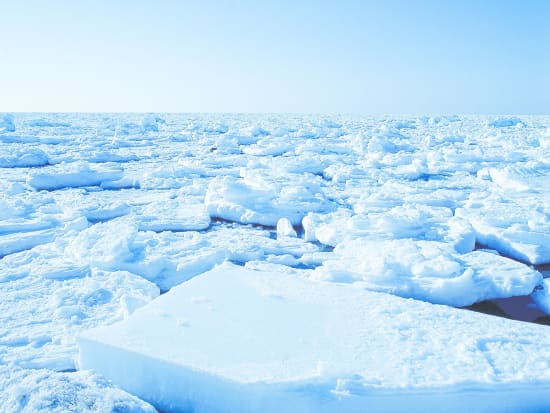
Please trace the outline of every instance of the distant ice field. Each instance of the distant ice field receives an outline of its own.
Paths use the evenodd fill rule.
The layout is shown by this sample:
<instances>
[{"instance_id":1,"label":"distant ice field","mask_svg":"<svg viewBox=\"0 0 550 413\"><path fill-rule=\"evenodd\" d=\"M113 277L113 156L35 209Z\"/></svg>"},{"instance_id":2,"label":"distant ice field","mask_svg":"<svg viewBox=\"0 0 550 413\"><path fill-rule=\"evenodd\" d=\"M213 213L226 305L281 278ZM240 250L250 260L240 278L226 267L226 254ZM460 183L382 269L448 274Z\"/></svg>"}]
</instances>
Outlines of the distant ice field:
<instances>
[{"instance_id":1,"label":"distant ice field","mask_svg":"<svg viewBox=\"0 0 550 413\"><path fill-rule=\"evenodd\" d=\"M155 410L141 397L164 411L193 411L193 403L217 411L236 406L243 411L277 411L276 399L302 407L295 411L359 411L369 404L368 392L374 392L372 408L382 409L387 392L408 391L419 412L436 400L417 396L444 387L443 400L459 400L449 394L462 391L465 381L474 382L474 390L490 391L504 376L506 384L494 391L517 387L517 404L532 398L538 388L550 389L550 379L543 374L550 352L544 345L545 327L440 307L494 308L492 313L517 318L505 304L520 301L545 324L550 318L550 227L550 116L390 116L207 114L20 114L0 114L0 404L10 411L73 411L99 410L147 412ZM437 321L448 316L449 332L464 331L472 342L501 344L476 345L474 353L458 352L476 365L466 372L443 365L441 354L416 373L431 379L417 384L414 377L402 380L384 370L406 368L407 356L389 364L379 362L387 333L379 321L366 329L379 340L362 347L350 330L345 351L357 351L357 367L348 353L345 365L318 376L295 365L281 373L276 352L240 349L256 359L218 365L200 351L225 352L204 342L224 343L219 334L231 335L232 328L207 330L219 319L192 311L182 323L201 323L200 334L173 345L193 344L188 361L174 348L160 346L148 333L138 347L121 345L110 353L106 350L122 340L117 331L135 338L162 309L168 319L183 317L170 302L184 301L203 276L199 290L205 297L219 285L253 313L272 306L243 290L257 274L259 297L278 274L305 293L335 297L321 300L324 309L316 313L318 298L306 296L297 308L287 288L279 285L281 313L265 316L275 326L292 316L292 308L308 310L313 324L322 327L333 302L345 302L345 296L376 300L381 321L391 311L421 313L421 323L407 322L407 334L435 335L427 340L401 340L395 351L423 351L445 339L430 329L430 310ZM135 363L136 370L151 371L151 363L174 350L170 374L193 383L195 371L203 371L209 378L197 380L188 399L169 400L179 389L158 396L143 380L140 385L115 375L99 361L104 357ZM227 311L228 322L244 323L237 330L251 335L247 341L230 341L235 347L265 343L257 318ZM308 368L316 365L315 354L335 354L306 344L319 342L310 328L292 356ZM252 409L226 395L232 391L247 392L239 383L259 382L264 397L248 394L256 403ZM367 303L354 303L351 329L369 322L361 313L375 310ZM303 400L285 393L296 380L313 392ZM296 329L283 330L274 342L285 346ZM527 343L509 332L514 322L530 337ZM234 286L216 282L221 270L237 280ZM155 327L155 338L169 340L173 330ZM283 380L273 388L265 383L270 374ZM487 323L486 338L482 328L465 328L472 323ZM212 405L216 390L227 405ZM550 408L546 399L528 408ZM216 291L220 306L232 305ZM343 379L347 387L333 399ZM258 377L252 361L267 375ZM63 396L66 386L73 388L71 397ZM335 360L318 360L321 365L331 365ZM336 398L353 397L340 405ZM321 340L328 346L335 337Z\"/></svg>"}]
</instances>

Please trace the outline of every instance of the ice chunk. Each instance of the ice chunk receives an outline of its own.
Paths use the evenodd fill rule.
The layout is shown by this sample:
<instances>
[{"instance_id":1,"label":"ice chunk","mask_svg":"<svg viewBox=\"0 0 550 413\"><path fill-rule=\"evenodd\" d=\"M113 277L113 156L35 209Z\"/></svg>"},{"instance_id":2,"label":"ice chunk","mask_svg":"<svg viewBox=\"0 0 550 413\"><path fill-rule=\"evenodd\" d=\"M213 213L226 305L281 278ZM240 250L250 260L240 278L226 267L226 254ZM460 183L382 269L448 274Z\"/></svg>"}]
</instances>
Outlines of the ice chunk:
<instances>
[{"instance_id":1,"label":"ice chunk","mask_svg":"<svg viewBox=\"0 0 550 413\"><path fill-rule=\"evenodd\" d=\"M533 300L536 304L538 308L546 314L550 314L550 279L545 279L541 286L534 291L532 295Z\"/></svg>"},{"instance_id":2,"label":"ice chunk","mask_svg":"<svg viewBox=\"0 0 550 413\"><path fill-rule=\"evenodd\" d=\"M0 133L0 141L4 142L5 143L16 143L27 144L31 143L40 142L40 138L34 135L24 135L6 134Z\"/></svg>"},{"instance_id":3,"label":"ice chunk","mask_svg":"<svg viewBox=\"0 0 550 413\"><path fill-rule=\"evenodd\" d=\"M290 255L296 258L300 258L307 253L312 253L318 251L318 247L299 238L284 236L273 239L268 231L256 230L240 226L219 228L203 235L204 239L209 241L212 246L219 248L223 248L227 253L227 259L241 263L262 258L271 255Z\"/></svg>"},{"instance_id":4,"label":"ice chunk","mask_svg":"<svg viewBox=\"0 0 550 413\"><path fill-rule=\"evenodd\" d=\"M243 148L243 152L249 155L279 156L294 149L294 145L285 137L271 137L267 138L258 140L255 144Z\"/></svg>"},{"instance_id":5,"label":"ice chunk","mask_svg":"<svg viewBox=\"0 0 550 413\"><path fill-rule=\"evenodd\" d=\"M542 169L540 165L534 165L530 167L524 166L520 167L513 165L515 166L506 166L503 168L490 168L487 170L492 181L502 188L513 191L528 192L541 192L550 191L550 171L548 167Z\"/></svg>"},{"instance_id":6,"label":"ice chunk","mask_svg":"<svg viewBox=\"0 0 550 413\"><path fill-rule=\"evenodd\" d=\"M93 266L107 270L115 270L122 269L121 265L126 262L133 261L135 257L132 246L138 232L138 227L132 219L119 218L108 222L102 223L98 223L85 230L80 232L66 247L65 252L66 256L77 262Z\"/></svg>"},{"instance_id":7,"label":"ice chunk","mask_svg":"<svg viewBox=\"0 0 550 413\"><path fill-rule=\"evenodd\" d=\"M68 231L84 229L88 226L85 218L71 210L65 210L58 205L49 193L31 191L19 184L15 184L7 194L11 196L0 200L0 248L6 254L24 250L42 244L50 242L57 237Z\"/></svg>"},{"instance_id":8,"label":"ice chunk","mask_svg":"<svg viewBox=\"0 0 550 413\"><path fill-rule=\"evenodd\" d=\"M5 217L0 223L0 235L29 232L37 231L54 228L58 223L58 221L52 217L49 217L44 213L41 218L35 218L31 216L24 218ZM0 218L3 216L0 212Z\"/></svg>"},{"instance_id":9,"label":"ice chunk","mask_svg":"<svg viewBox=\"0 0 550 413\"><path fill-rule=\"evenodd\" d=\"M34 120L27 122L27 125L33 127L43 128L64 127L70 127L71 125L72 124L66 122L62 122L50 121L42 119L37 119L39 120Z\"/></svg>"},{"instance_id":10,"label":"ice chunk","mask_svg":"<svg viewBox=\"0 0 550 413\"><path fill-rule=\"evenodd\" d=\"M520 118L516 117L511 117L507 118L498 118L488 123L489 126L501 128L504 127L508 127L520 125L524 125L524 124Z\"/></svg>"},{"instance_id":11,"label":"ice chunk","mask_svg":"<svg viewBox=\"0 0 550 413\"><path fill-rule=\"evenodd\" d=\"M132 189L139 189L141 185L139 181L128 178L123 178L116 180L106 180L101 182L100 186L102 189L109 190Z\"/></svg>"},{"instance_id":12,"label":"ice chunk","mask_svg":"<svg viewBox=\"0 0 550 413\"><path fill-rule=\"evenodd\" d=\"M331 128L337 129L342 128L342 124L339 123L331 119L327 118L325 118L318 122L318 123L320 127Z\"/></svg>"},{"instance_id":13,"label":"ice chunk","mask_svg":"<svg viewBox=\"0 0 550 413\"><path fill-rule=\"evenodd\" d=\"M138 231L138 224L132 218L118 218L108 222L96 224L81 232L69 242L64 251L66 256L80 265L87 265L110 271L125 270L142 276L155 283L163 290L167 290L180 283L208 270L227 259L240 263L261 259L269 255L291 255L297 259L308 253L312 253L318 250L317 246L298 238L286 237L272 239L269 232L242 227L217 228L205 233L191 231L174 233L170 232L157 233Z\"/></svg>"},{"instance_id":14,"label":"ice chunk","mask_svg":"<svg viewBox=\"0 0 550 413\"><path fill-rule=\"evenodd\" d=\"M309 242L319 241L327 245L333 246L342 241L347 233L346 227L348 219L350 219L353 214L349 209L341 208L328 214L309 213L303 218L302 223L304 230L304 239ZM317 231L322 228L319 232Z\"/></svg>"},{"instance_id":15,"label":"ice chunk","mask_svg":"<svg viewBox=\"0 0 550 413\"><path fill-rule=\"evenodd\" d=\"M2 300L0 300L0 324L6 329L0 336L0 357L3 361L29 368L49 368L57 370L74 369L75 345L75 334L80 330L96 326L109 324L122 319L138 307L147 303L159 295L159 289L152 283L131 273L119 271L115 272L97 270L87 265L76 263L63 256L62 245L45 245L29 251L11 255L0 260L0 285L2 285Z\"/></svg>"},{"instance_id":16,"label":"ice chunk","mask_svg":"<svg viewBox=\"0 0 550 413\"><path fill-rule=\"evenodd\" d=\"M137 140L147 139L147 134L151 132L159 132L159 124L166 123L163 119L153 114L147 114L140 119L137 119L136 122L123 120L118 122L115 127L115 137L117 138L120 136L124 137L128 139Z\"/></svg>"},{"instance_id":17,"label":"ice chunk","mask_svg":"<svg viewBox=\"0 0 550 413\"><path fill-rule=\"evenodd\" d=\"M479 251L458 255L455 250L444 243L431 241L395 240L385 240L356 239L340 243L334 250L335 256L325 261L322 266L315 269L311 276L316 279L344 283L357 283L365 288L436 303L457 306L465 306L484 300L530 294L542 281L541 274L525 265L497 255Z\"/></svg>"},{"instance_id":18,"label":"ice chunk","mask_svg":"<svg viewBox=\"0 0 550 413\"><path fill-rule=\"evenodd\" d=\"M98 186L104 182L120 180L123 176L123 171L119 169L102 170L90 168L89 163L83 162L81 163L63 164L55 165L47 170L42 170L30 174L27 179L28 184L37 190L54 190L69 187L75 187Z\"/></svg>"},{"instance_id":19,"label":"ice chunk","mask_svg":"<svg viewBox=\"0 0 550 413\"><path fill-rule=\"evenodd\" d=\"M210 119L205 122L196 122L189 124L186 128L187 130L205 133L206 134L223 134L228 132L229 128L227 124L223 121L212 119Z\"/></svg>"},{"instance_id":20,"label":"ice chunk","mask_svg":"<svg viewBox=\"0 0 550 413\"><path fill-rule=\"evenodd\" d=\"M330 210L332 206L325 198L323 193L314 185L310 187L298 184L285 186L279 183L266 183L267 187L262 187L249 179L236 179L232 177L225 177L211 181L209 186L204 201L210 216L238 222L245 224L252 223L268 226L276 226L279 218L287 218L294 225L299 225L303 217L310 211Z\"/></svg>"},{"instance_id":21,"label":"ice chunk","mask_svg":"<svg viewBox=\"0 0 550 413\"><path fill-rule=\"evenodd\" d=\"M259 137L264 137L270 135L270 132L258 126L250 126L245 128L240 129L239 134L238 140L239 144L246 145L252 144L258 141Z\"/></svg>"},{"instance_id":22,"label":"ice chunk","mask_svg":"<svg viewBox=\"0 0 550 413\"><path fill-rule=\"evenodd\" d=\"M163 119L158 116L151 114L149 114L144 116L141 122L142 128L144 132L158 132L159 130L159 123L162 124L166 122Z\"/></svg>"},{"instance_id":23,"label":"ice chunk","mask_svg":"<svg viewBox=\"0 0 550 413\"><path fill-rule=\"evenodd\" d=\"M433 207L422 205L407 204L390 208L383 212L375 212L353 215L349 210L341 209L330 214L308 214L303 222L307 240L317 240L322 243L331 246L335 246L342 241L357 238L382 239L395 239L410 238L422 240L441 241L447 242L460 253L465 253L473 250L475 245L475 234L469 223L461 218L454 217L450 209L443 207Z\"/></svg>"},{"instance_id":24,"label":"ice chunk","mask_svg":"<svg viewBox=\"0 0 550 413\"><path fill-rule=\"evenodd\" d=\"M369 141L367 148L368 152L395 153L402 151L411 152L415 149L407 141L406 137L397 129L383 125L374 134Z\"/></svg>"},{"instance_id":25,"label":"ice chunk","mask_svg":"<svg viewBox=\"0 0 550 413\"><path fill-rule=\"evenodd\" d=\"M208 270L225 259L226 253L224 249L220 247L216 248L206 241L197 233L183 233L179 236L167 233L138 232L139 227L135 220L128 218L118 218L111 221L96 224L77 235L65 248L65 255L81 265L88 265L110 271L124 270L132 272L154 282L165 290L200 273Z\"/></svg>"},{"instance_id":26,"label":"ice chunk","mask_svg":"<svg viewBox=\"0 0 550 413\"><path fill-rule=\"evenodd\" d=\"M14 116L10 114L3 114L0 121L0 132L15 132Z\"/></svg>"},{"instance_id":27,"label":"ice chunk","mask_svg":"<svg viewBox=\"0 0 550 413\"><path fill-rule=\"evenodd\" d=\"M173 289L119 324L86 332L79 340L80 368L96 370L124 389L151 403L158 409L174 411L243 412L359 412L367 410L394 412L422 412L439 410L444 404L446 411L539 411L549 407L550 370L548 366L550 339L544 327L362 290L349 286L317 282L282 273L254 271L226 264Z\"/></svg>"},{"instance_id":28,"label":"ice chunk","mask_svg":"<svg viewBox=\"0 0 550 413\"><path fill-rule=\"evenodd\" d=\"M456 210L456 215L470 222L475 231L477 242L488 247L496 250L507 256L535 265L550 263L550 215L540 203L540 197L531 198L527 197L512 199L504 199L492 196L481 197L477 196L472 196L465 206Z\"/></svg>"},{"instance_id":29,"label":"ice chunk","mask_svg":"<svg viewBox=\"0 0 550 413\"><path fill-rule=\"evenodd\" d=\"M116 197L110 194L106 197L106 192L102 191L96 192L89 192L83 189L73 189L54 194L56 200L56 204L60 206L67 214L76 214L85 216L90 222L104 221L123 216L130 213L131 208L127 201Z\"/></svg>"},{"instance_id":30,"label":"ice chunk","mask_svg":"<svg viewBox=\"0 0 550 413\"><path fill-rule=\"evenodd\" d=\"M0 258L5 256L11 254L29 249L39 245L51 242L54 240L57 234L54 230L40 230L38 231L31 231L29 232L0 235Z\"/></svg>"},{"instance_id":31,"label":"ice chunk","mask_svg":"<svg viewBox=\"0 0 550 413\"><path fill-rule=\"evenodd\" d=\"M139 161L140 159L137 155L133 153L124 152L116 151L118 152L110 151L98 151L90 155L87 159L90 162L97 163L101 163L114 162L123 163L135 161Z\"/></svg>"},{"instance_id":32,"label":"ice chunk","mask_svg":"<svg viewBox=\"0 0 550 413\"><path fill-rule=\"evenodd\" d=\"M279 219L276 226L277 228L277 236L280 237L294 237L298 236L292 225L290 221L286 218L283 218Z\"/></svg>"},{"instance_id":33,"label":"ice chunk","mask_svg":"<svg viewBox=\"0 0 550 413\"><path fill-rule=\"evenodd\" d=\"M41 149L19 148L14 150L2 148L2 155L0 155L0 168L29 167L36 167L48 165L48 157Z\"/></svg>"},{"instance_id":34,"label":"ice chunk","mask_svg":"<svg viewBox=\"0 0 550 413\"><path fill-rule=\"evenodd\" d=\"M3 410L7 412L34 413L69 412L89 413L104 412L147 413L156 413L155 409L147 403L121 390L99 375L84 371L67 373L60 373L47 370L31 370L19 369L9 370L5 367L0 367L0 391Z\"/></svg>"},{"instance_id":35,"label":"ice chunk","mask_svg":"<svg viewBox=\"0 0 550 413\"><path fill-rule=\"evenodd\" d=\"M151 202L142 210L142 214L137 219L138 225L140 230L146 230L158 232L163 231L176 231L203 230L209 227L210 223L210 217L207 212L204 204L194 203L181 198L174 198L176 199L163 200L159 202Z\"/></svg>"}]
</instances>

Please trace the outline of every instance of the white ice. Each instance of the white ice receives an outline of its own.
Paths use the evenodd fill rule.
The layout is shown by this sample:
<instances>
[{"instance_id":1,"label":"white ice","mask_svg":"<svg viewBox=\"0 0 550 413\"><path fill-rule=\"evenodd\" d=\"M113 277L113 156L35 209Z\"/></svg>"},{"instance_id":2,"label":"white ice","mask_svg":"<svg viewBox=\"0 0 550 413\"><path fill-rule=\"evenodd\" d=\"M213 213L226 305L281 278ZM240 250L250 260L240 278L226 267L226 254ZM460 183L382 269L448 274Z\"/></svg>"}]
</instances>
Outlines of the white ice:
<instances>
[{"instance_id":1,"label":"white ice","mask_svg":"<svg viewBox=\"0 0 550 413\"><path fill-rule=\"evenodd\" d=\"M307 240L317 240L325 245L335 246L344 241L360 238L366 238L370 240L404 239L411 238L420 240L441 241L451 245L458 253L465 253L473 250L475 246L475 234L470 224L465 220L453 216L452 210L445 207L435 207L413 204L404 204L386 210L382 212L370 212L366 214L352 214L349 210L342 209L334 213L324 214L308 214L303 222Z\"/></svg>"},{"instance_id":2,"label":"white ice","mask_svg":"<svg viewBox=\"0 0 550 413\"><path fill-rule=\"evenodd\" d=\"M319 186L309 180L298 177L294 180L292 176L288 177L262 179L261 175L246 171L245 179L237 179L228 176L223 178L215 179L210 183L204 199L207 210L212 217L248 224L257 224L275 227L279 219L286 218L294 225L298 225L307 212L327 211L333 207L327 200Z\"/></svg>"},{"instance_id":3,"label":"white ice","mask_svg":"<svg viewBox=\"0 0 550 413\"><path fill-rule=\"evenodd\" d=\"M145 402L115 387L107 380L99 375L84 371L71 373L54 372L50 370L40 369L36 370L10 369L0 366L0 392L2 396L2 410L6 412L31 413L60 413L73 412L86 413L109 412L140 413L156 413L155 409Z\"/></svg>"},{"instance_id":4,"label":"white ice","mask_svg":"<svg viewBox=\"0 0 550 413\"><path fill-rule=\"evenodd\" d=\"M27 181L29 185L37 190L53 190L72 187L100 186L103 182L116 181L122 179L123 173L120 169L116 168L105 170L96 167L92 168L86 163L76 163L67 165L63 164L52 166L51 168L31 173Z\"/></svg>"},{"instance_id":5,"label":"white ice","mask_svg":"<svg viewBox=\"0 0 550 413\"><path fill-rule=\"evenodd\" d=\"M393 412L422 412L439 410L443 404L448 412L515 411L536 412L548 405L550 341L546 327L509 320L364 290L347 285L311 281L295 274L247 270L228 263L177 287L116 325L87 332L79 340L81 368L94 368L126 390L164 410L172 411L245 412L360 412L366 410Z\"/></svg>"},{"instance_id":6,"label":"white ice","mask_svg":"<svg viewBox=\"0 0 550 413\"><path fill-rule=\"evenodd\" d=\"M548 277L550 258L550 118L546 116L471 116L389 117L355 116L225 114L16 114L0 114L0 369L23 379L40 371L58 381L71 376L77 354L76 337L91 328L110 325L157 301L158 294L201 279L209 271L227 261L261 273L269 272L331 291L380 297L375 315L391 313L395 301L404 315L421 307L425 336L441 337L428 321L444 310L433 303L462 306L490 299L526 299L544 313L550 313ZM501 341L487 343L491 360L496 360L510 348L526 350L525 342L516 343L514 330L537 328L515 323L505 332L502 320L457 312L448 313L451 321L468 317L473 335L481 323ZM486 381L486 401L500 408L499 399L528 403L538 382L528 380L506 393L496 382ZM337 395L362 389L362 381L346 376L339 384L331 384ZM385 329L377 342L389 352L399 352L402 343L389 341ZM0 394L0 405L15 394L13 385ZM298 393L316 398L316 387L301 387ZM216 387L196 401L218 400ZM490 361L479 356L471 368L484 369ZM208 330L212 344L224 339L216 330ZM533 404L545 402L540 389L531 398ZM452 341L453 331L443 328L441 335ZM249 310L261 320L261 311L250 305ZM441 377L452 378L454 373L444 370ZM403 361L402 372L414 365ZM95 386L92 381L83 381L82 387ZM413 384L420 376L405 376ZM93 392L109 392L103 385ZM473 407L461 404L461 411ZM447 392L440 401L450 400Z\"/></svg>"},{"instance_id":7,"label":"white ice","mask_svg":"<svg viewBox=\"0 0 550 413\"><path fill-rule=\"evenodd\" d=\"M550 209L543 203L546 199L550 199L550 187L547 196L535 196L528 194L509 196L504 197L500 195L473 194L463 207L456 210L456 215L470 222L475 231L477 242L523 262L534 264L545 264L550 263Z\"/></svg>"},{"instance_id":8,"label":"white ice","mask_svg":"<svg viewBox=\"0 0 550 413\"><path fill-rule=\"evenodd\" d=\"M65 242L58 241L4 257L0 262L0 285L2 289L2 299L0 303L0 324L4 327L0 337L0 361L26 368L48 368L56 370L69 370L75 368L76 336L81 332L95 326L109 324L120 320L159 295L159 288L141 277L124 271L107 271L74 261L64 254Z\"/></svg>"},{"instance_id":9,"label":"white ice","mask_svg":"<svg viewBox=\"0 0 550 413\"><path fill-rule=\"evenodd\" d=\"M363 239L343 242L336 247L333 255L312 273L312 278L343 283L355 283L359 286L370 290L386 292L408 298L416 298L435 303L457 306L466 306L483 300L531 294L535 288L542 283L542 274L525 265L489 252L477 251L459 254L448 244L436 241L392 240L379 240Z\"/></svg>"},{"instance_id":10,"label":"white ice","mask_svg":"<svg viewBox=\"0 0 550 413\"><path fill-rule=\"evenodd\" d=\"M0 152L0 168L29 167L38 167L48 165L49 162L48 157L45 152L39 149L30 149L23 146L13 148L12 145L5 145L0 144L1 151Z\"/></svg>"},{"instance_id":11,"label":"white ice","mask_svg":"<svg viewBox=\"0 0 550 413\"><path fill-rule=\"evenodd\" d=\"M0 127L0 132L15 132L14 116L10 114L4 114L1 116Z\"/></svg>"}]
</instances>

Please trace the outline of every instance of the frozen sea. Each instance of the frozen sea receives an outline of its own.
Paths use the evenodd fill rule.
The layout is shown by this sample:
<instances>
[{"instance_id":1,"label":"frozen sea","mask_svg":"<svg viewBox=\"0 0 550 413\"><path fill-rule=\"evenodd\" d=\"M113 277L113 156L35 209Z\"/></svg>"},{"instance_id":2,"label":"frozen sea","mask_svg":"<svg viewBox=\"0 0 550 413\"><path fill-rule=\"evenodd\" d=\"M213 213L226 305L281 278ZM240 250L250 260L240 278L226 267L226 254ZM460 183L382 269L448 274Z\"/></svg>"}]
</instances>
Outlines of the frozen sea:
<instances>
[{"instance_id":1,"label":"frozen sea","mask_svg":"<svg viewBox=\"0 0 550 413\"><path fill-rule=\"evenodd\" d=\"M388 116L212 114L5 114L0 114L0 407L7 412L418 412L430 411L529 412L550 411L550 296L550 204L550 116Z\"/></svg>"}]
</instances>

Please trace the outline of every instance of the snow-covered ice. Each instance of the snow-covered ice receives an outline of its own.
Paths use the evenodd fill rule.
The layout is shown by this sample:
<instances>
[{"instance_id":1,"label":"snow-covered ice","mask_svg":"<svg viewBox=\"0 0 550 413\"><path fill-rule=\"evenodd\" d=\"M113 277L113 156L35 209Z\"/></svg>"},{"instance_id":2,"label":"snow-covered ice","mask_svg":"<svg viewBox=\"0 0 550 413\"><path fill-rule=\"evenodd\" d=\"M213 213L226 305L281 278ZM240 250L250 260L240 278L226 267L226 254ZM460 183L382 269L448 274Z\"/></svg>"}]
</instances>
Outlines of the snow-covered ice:
<instances>
[{"instance_id":1,"label":"snow-covered ice","mask_svg":"<svg viewBox=\"0 0 550 413\"><path fill-rule=\"evenodd\" d=\"M229 383L220 372L200 378L213 387L197 393L189 410L217 400L235 404L263 396L275 410L274 398L291 403L301 400L317 409L319 397L327 395L327 411L342 407L360 410L371 391L375 410L384 403L396 411L402 403L427 407L452 400L457 411L476 410L463 396L473 394L492 411L502 411L504 401L525 410L550 406L543 394L546 387L544 328L439 306L495 305L515 297L545 314L550 314L550 271L550 116L459 116L393 117L250 114L0 114L0 364L4 389L0 394L0 406L17 406L20 389L34 382L71 383L96 397L111 392L109 383L78 369L76 337L137 315L152 312L176 292L201 284L205 295L226 293L219 301L228 305L227 315L240 319L245 303L250 314L250 325L205 329L204 344L190 360L167 340L164 355L175 359L159 361L153 345L168 333L161 322L143 336L143 348L149 349L146 371L166 367L164 379L204 357L212 357L209 369L231 368L228 364L214 362L225 353L205 350L225 340L288 340L272 326L260 324L266 297L242 294L244 278L271 285L277 277L300 292L300 314L288 298L278 300L279 314L268 313L274 323L303 323L304 337L314 338L317 331L339 327L341 345L356 350L337 354L327 347L308 348L307 339L288 350L288 361L275 359L283 354L254 349L266 378L279 376L292 357L300 359L284 380L305 380L289 394L284 386L239 384L252 371L250 366L231 370L245 376ZM313 332L304 318L341 313L348 308L340 328L332 318ZM458 343L457 331L480 345L443 348L437 343ZM30 391L28 407L50 403L44 392ZM419 318L404 330L389 316L398 307L400 317ZM376 340L362 348L354 334L369 328ZM309 313L315 291L327 299L322 310ZM314 380L307 358L323 354ZM204 274L224 267L228 281ZM250 328L249 336L235 337L234 330ZM401 387L391 369L405 372ZM210 322L208 308L195 319ZM371 324L360 321L371 311L375 319ZM433 390L411 393L412 389L426 385ZM345 319L362 325L349 331ZM234 310L228 303L232 292L237 295ZM342 362L343 376L330 366ZM392 341L397 332L412 339ZM150 400L171 401L151 392ZM281 285L283 298L295 294ZM331 300L347 302L339 311ZM166 308L166 320L173 319L172 309ZM60 406L77 400L63 397ZM211 411L223 410L223 405L211 405ZM456 328L442 326L441 317ZM349 304L356 295L364 301ZM445 388L437 398L433 389ZM93 356L94 369L102 364Z\"/></svg>"},{"instance_id":2,"label":"snow-covered ice","mask_svg":"<svg viewBox=\"0 0 550 413\"><path fill-rule=\"evenodd\" d=\"M0 358L1 362L28 368L50 368L56 370L70 370L75 368L76 336L81 332L95 326L109 324L122 319L139 307L159 296L159 288L142 277L123 271L106 271L77 262L62 254L65 245L60 241L6 256L0 262L0 284L2 288L2 299L0 303L0 323L3 329L0 339Z\"/></svg>"},{"instance_id":3,"label":"snow-covered ice","mask_svg":"<svg viewBox=\"0 0 550 413\"><path fill-rule=\"evenodd\" d=\"M4 395L2 399L2 410L6 412L35 413L62 413L71 412L86 413L109 412L140 413L155 413L156 411L151 405L115 387L107 380L99 375L86 372L64 373L41 369L36 370L10 369L0 366L0 393Z\"/></svg>"},{"instance_id":4,"label":"snow-covered ice","mask_svg":"<svg viewBox=\"0 0 550 413\"><path fill-rule=\"evenodd\" d=\"M368 240L353 240L341 243L336 247L332 256L313 272L312 277L316 279L333 281L343 283L355 283L367 289L385 292L409 298L416 298L435 303L457 306L466 306L482 300L531 294L542 282L542 276L539 272L513 260L480 250L458 255L451 245L434 241L392 240Z\"/></svg>"},{"instance_id":5,"label":"snow-covered ice","mask_svg":"<svg viewBox=\"0 0 550 413\"><path fill-rule=\"evenodd\" d=\"M414 205L404 204L386 210L382 212L370 212L366 214L359 213L352 215L348 209L341 209L333 214L309 214L303 221L308 239L315 239L324 244L332 246L336 246L346 240L361 238L373 240L400 239L412 239L436 241L441 241L452 246L458 253L465 253L474 250L476 240L474 231L468 221L453 216L452 210L445 207L434 207L416 204Z\"/></svg>"},{"instance_id":6,"label":"snow-covered ice","mask_svg":"<svg viewBox=\"0 0 550 413\"><path fill-rule=\"evenodd\" d=\"M206 229L210 226L211 220L203 203L198 200L191 202L187 201L182 197L178 197L174 199L161 199L151 202L144 207L138 217L139 229L143 231L151 230L156 232L167 231L188 231L193 230L198 231Z\"/></svg>"},{"instance_id":7,"label":"snow-covered ice","mask_svg":"<svg viewBox=\"0 0 550 413\"><path fill-rule=\"evenodd\" d=\"M0 127L0 132L15 132L14 116L10 114L4 114L1 116Z\"/></svg>"},{"instance_id":8,"label":"snow-covered ice","mask_svg":"<svg viewBox=\"0 0 550 413\"><path fill-rule=\"evenodd\" d=\"M51 190L60 189L68 187L77 187L98 186L105 182L120 180L123 176L122 172L116 168L109 170L101 170L97 168L92 168L86 163L77 163L68 165L61 164L54 166L49 169L45 168L45 171L40 171L30 174L28 178L28 184L37 190Z\"/></svg>"},{"instance_id":9,"label":"snow-covered ice","mask_svg":"<svg viewBox=\"0 0 550 413\"><path fill-rule=\"evenodd\" d=\"M544 187L547 192L537 193L522 193L518 194L516 190L511 190L512 194L472 194L463 207L456 209L456 215L470 222L475 231L477 242L518 260L531 264L545 264L550 263L550 213L546 201L550 199L550 185Z\"/></svg>"},{"instance_id":10,"label":"snow-covered ice","mask_svg":"<svg viewBox=\"0 0 550 413\"><path fill-rule=\"evenodd\" d=\"M209 213L212 217L248 224L252 223L267 226L276 226L279 219L286 218L294 225L299 225L305 213L330 210L331 205L326 199L319 186L313 179L307 177L281 177L277 179L263 179L254 172L249 172L242 181L231 176L213 180L210 184L206 193L204 202Z\"/></svg>"},{"instance_id":11,"label":"snow-covered ice","mask_svg":"<svg viewBox=\"0 0 550 413\"><path fill-rule=\"evenodd\" d=\"M48 165L49 161L47 156L41 149L30 149L23 146L21 147L4 147L0 156L0 168L29 167L38 167Z\"/></svg>"},{"instance_id":12,"label":"snow-covered ice","mask_svg":"<svg viewBox=\"0 0 550 413\"><path fill-rule=\"evenodd\" d=\"M538 411L548 405L550 343L546 327L498 318L330 283L315 282L295 275L245 269L227 263L176 288L119 324L86 332L79 340L81 367L95 369L125 389L163 409L172 411L247 412L325 412L396 411L422 412L438 410L444 402L446 412L472 411Z\"/></svg>"}]
</instances>

